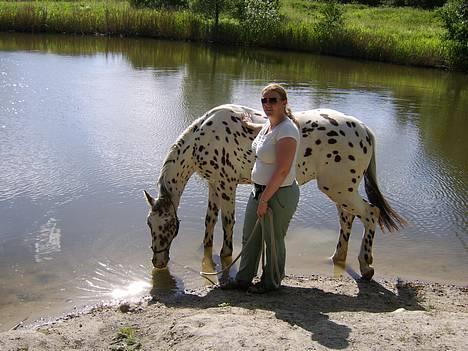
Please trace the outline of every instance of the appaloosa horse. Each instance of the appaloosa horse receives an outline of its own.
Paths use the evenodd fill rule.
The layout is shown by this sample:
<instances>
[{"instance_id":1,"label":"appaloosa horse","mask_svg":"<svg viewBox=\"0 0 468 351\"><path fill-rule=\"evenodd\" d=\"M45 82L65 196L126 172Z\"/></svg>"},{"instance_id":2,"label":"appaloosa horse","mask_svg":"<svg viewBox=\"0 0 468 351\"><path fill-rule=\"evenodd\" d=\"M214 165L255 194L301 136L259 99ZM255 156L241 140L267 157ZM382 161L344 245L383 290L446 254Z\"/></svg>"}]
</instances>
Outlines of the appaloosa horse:
<instances>
[{"instance_id":1,"label":"appaloosa horse","mask_svg":"<svg viewBox=\"0 0 468 351\"><path fill-rule=\"evenodd\" d=\"M193 122L182 134L171 148L164 162L159 179L159 197L155 200L145 191L146 198L151 208L147 221L152 234L153 265L157 268L163 268L168 264L170 246L179 229L177 210L180 198L187 182L194 172L198 172L209 183L209 197L205 223L204 247L211 256L214 228L221 208L224 239L220 255L224 257L232 256L232 236L233 232L236 190L238 183L250 183L250 176L255 158L250 146L256 134L241 124L240 115L245 112L250 113L256 123L267 121L260 112L243 106L235 105L222 105L211 110ZM404 223L403 219L389 207L378 187L376 177L375 150L375 138L371 130L356 118L326 108L294 113L300 124L301 139L297 161L297 180L300 185L317 178L318 188L337 204L341 228L338 243L332 259L336 263L345 263L353 219L357 216L365 226L358 258L363 279L371 279L374 273L372 252L376 223L390 231L399 229ZM365 188L369 202L359 197L358 188L361 179L365 178Z\"/></svg>"}]
</instances>

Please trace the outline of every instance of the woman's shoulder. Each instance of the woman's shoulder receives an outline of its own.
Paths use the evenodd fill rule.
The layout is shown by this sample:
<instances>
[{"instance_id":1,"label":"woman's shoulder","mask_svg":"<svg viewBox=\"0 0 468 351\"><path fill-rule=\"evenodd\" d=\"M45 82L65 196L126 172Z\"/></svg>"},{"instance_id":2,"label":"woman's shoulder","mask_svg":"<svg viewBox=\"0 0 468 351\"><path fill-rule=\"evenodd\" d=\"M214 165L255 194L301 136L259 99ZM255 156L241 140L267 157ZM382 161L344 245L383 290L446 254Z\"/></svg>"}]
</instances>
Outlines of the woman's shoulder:
<instances>
[{"instance_id":1,"label":"woman's shoulder","mask_svg":"<svg viewBox=\"0 0 468 351\"><path fill-rule=\"evenodd\" d=\"M290 118L287 118L284 122L279 125L278 126L278 136L284 137L285 136L290 136L299 139L300 136L298 127L296 125Z\"/></svg>"}]
</instances>

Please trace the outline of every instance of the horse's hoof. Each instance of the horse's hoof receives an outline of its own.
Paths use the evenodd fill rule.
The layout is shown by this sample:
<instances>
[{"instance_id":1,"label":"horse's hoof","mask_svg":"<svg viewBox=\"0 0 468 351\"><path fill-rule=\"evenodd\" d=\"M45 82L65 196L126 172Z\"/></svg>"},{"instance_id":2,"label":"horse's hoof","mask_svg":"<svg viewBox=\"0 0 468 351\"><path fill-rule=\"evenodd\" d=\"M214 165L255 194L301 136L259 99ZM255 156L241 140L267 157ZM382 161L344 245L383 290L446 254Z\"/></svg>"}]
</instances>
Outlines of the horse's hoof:
<instances>
[{"instance_id":1,"label":"horse's hoof","mask_svg":"<svg viewBox=\"0 0 468 351\"><path fill-rule=\"evenodd\" d=\"M374 269L371 267L369 267L365 272L361 272L362 276L362 279L370 281L372 278L374 274Z\"/></svg>"},{"instance_id":2,"label":"horse's hoof","mask_svg":"<svg viewBox=\"0 0 468 351\"><path fill-rule=\"evenodd\" d=\"M343 268L346 264L346 257L342 258L344 257L338 257L332 256L331 259L335 266L336 265L343 266Z\"/></svg>"}]
</instances>

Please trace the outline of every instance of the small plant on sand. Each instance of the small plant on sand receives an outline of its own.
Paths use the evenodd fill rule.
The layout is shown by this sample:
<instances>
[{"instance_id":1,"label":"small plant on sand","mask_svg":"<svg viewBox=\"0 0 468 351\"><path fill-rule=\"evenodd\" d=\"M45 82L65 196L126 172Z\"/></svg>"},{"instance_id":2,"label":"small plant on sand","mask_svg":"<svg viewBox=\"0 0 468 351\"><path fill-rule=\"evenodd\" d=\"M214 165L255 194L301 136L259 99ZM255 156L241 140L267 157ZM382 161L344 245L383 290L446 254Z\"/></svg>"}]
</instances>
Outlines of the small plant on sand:
<instances>
[{"instance_id":1,"label":"small plant on sand","mask_svg":"<svg viewBox=\"0 0 468 351\"><path fill-rule=\"evenodd\" d=\"M116 337L113 338L111 350L116 351L129 351L140 350L141 344L135 339L135 335L136 331L135 328L129 327L124 327L119 330Z\"/></svg>"}]
</instances>

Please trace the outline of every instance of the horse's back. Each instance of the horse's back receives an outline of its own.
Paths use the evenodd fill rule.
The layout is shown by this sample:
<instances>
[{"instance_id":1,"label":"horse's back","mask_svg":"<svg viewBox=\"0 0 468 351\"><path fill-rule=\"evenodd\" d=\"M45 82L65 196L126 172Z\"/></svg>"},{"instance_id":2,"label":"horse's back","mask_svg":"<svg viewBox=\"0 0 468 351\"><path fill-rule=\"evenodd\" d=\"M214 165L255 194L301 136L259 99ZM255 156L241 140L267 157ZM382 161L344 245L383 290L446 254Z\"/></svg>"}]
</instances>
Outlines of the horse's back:
<instances>
[{"instance_id":1,"label":"horse's back","mask_svg":"<svg viewBox=\"0 0 468 351\"><path fill-rule=\"evenodd\" d=\"M303 184L313 179L317 179L321 177L334 178L339 182L339 178L343 175L343 171L352 174L360 173L359 178L368 167L372 154L371 139L368 134L368 130L364 124L356 118L331 109L317 109L294 113L300 125L301 140L297 166L297 178L299 183Z\"/></svg>"}]
</instances>

